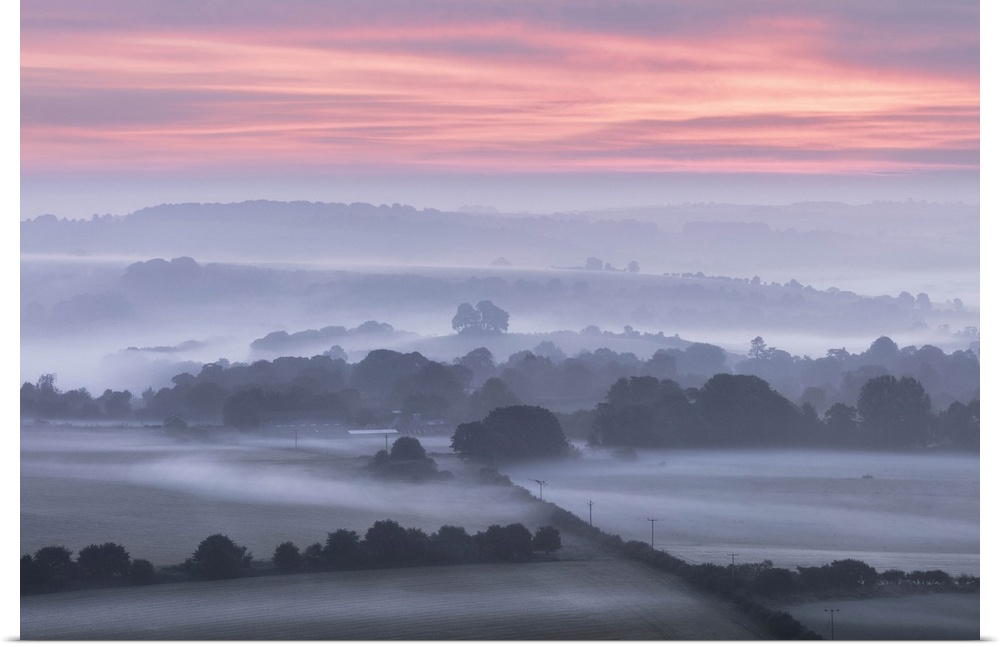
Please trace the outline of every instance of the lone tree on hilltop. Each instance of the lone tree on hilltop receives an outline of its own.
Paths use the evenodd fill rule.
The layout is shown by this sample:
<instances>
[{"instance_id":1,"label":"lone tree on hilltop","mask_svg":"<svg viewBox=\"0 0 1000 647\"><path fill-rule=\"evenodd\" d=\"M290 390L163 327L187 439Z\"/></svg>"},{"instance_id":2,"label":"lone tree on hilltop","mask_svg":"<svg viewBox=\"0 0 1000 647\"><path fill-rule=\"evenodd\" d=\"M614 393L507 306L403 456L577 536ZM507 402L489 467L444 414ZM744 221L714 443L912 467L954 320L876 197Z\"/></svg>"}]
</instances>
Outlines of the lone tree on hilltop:
<instances>
[{"instance_id":1,"label":"lone tree on hilltop","mask_svg":"<svg viewBox=\"0 0 1000 647\"><path fill-rule=\"evenodd\" d=\"M482 300L474 308L468 303L461 304L452 320L452 328L461 334L478 333L502 333L507 331L509 318L509 314L488 300Z\"/></svg>"}]
</instances>

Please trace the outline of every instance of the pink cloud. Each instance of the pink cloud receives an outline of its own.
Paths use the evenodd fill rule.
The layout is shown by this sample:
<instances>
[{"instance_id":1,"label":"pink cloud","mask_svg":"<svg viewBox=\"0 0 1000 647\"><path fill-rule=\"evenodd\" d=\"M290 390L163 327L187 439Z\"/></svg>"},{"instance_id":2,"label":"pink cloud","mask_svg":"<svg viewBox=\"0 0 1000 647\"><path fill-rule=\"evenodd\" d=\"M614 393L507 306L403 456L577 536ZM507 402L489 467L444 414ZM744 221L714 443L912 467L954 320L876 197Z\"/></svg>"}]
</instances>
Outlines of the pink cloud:
<instances>
[{"instance_id":1,"label":"pink cloud","mask_svg":"<svg viewBox=\"0 0 1000 647\"><path fill-rule=\"evenodd\" d=\"M422 18L408 21L387 14L336 21L338 4L302 4L307 16L325 15L325 21L296 20L295 3L286 3L283 21L256 23L244 16L235 26L214 13L199 24L182 24L175 13L160 22L138 19L136 4L109 3L85 17L50 14L25 6L27 28L22 31L22 167L30 171L77 169L137 170L280 168L490 171L765 171L826 173L978 168L978 66L962 74L914 65L877 65L877 57L837 52L835 38L846 33L865 40L860 50L876 52L886 48L868 28L852 31L846 16L802 9L820 5L775 3L788 11L723 17L715 30L703 16L693 26L663 35L636 27L599 29L581 18L560 23L523 5L483 3L498 12L511 6L502 19L483 13L475 20ZM941 46L927 25L896 46L918 60L925 49ZM275 5L261 2L262 16L274 16ZM123 17L112 9L128 7Z\"/></svg>"}]
</instances>

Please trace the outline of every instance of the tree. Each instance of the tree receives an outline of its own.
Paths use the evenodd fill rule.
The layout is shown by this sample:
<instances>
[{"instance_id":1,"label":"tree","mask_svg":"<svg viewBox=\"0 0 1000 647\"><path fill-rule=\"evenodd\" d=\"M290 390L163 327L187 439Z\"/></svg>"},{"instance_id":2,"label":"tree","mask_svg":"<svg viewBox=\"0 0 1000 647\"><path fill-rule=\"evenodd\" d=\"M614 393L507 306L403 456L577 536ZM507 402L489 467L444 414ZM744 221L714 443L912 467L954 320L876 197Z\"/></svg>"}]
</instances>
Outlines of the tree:
<instances>
[{"instance_id":1,"label":"tree","mask_svg":"<svg viewBox=\"0 0 1000 647\"><path fill-rule=\"evenodd\" d=\"M444 525L436 532L431 534L428 540L428 558L432 563L443 564L452 564L469 563L475 561L477 554L473 538L466 532L465 527Z\"/></svg>"},{"instance_id":2,"label":"tree","mask_svg":"<svg viewBox=\"0 0 1000 647\"><path fill-rule=\"evenodd\" d=\"M833 404L824 415L824 422L827 432L827 437L831 444L842 446L847 445L853 445L859 440L859 426L857 409L839 402Z\"/></svg>"},{"instance_id":3,"label":"tree","mask_svg":"<svg viewBox=\"0 0 1000 647\"><path fill-rule=\"evenodd\" d=\"M639 272L639 264L634 260L629 262L627 269L629 273L635 273Z\"/></svg>"},{"instance_id":4,"label":"tree","mask_svg":"<svg viewBox=\"0 0 1000 647\"><path fill-rule=\"evenodd\" d=\"M417 438L407 436L403 436L395 440L391 448L389 455L390 460L395 461L415 460L420 461L425 460L427 456L426 452Z\"/></svg>"},{"instance_id":5,"label":"tree","mask_svg":"<svg viewBox=\"0 0 1000 647\"><path fill-rule=\"evenodd\" d=\"M562 548L560 531L555 527L551 525L546 525L537 529L532 539L532 547L534 551L539 551L548 554Z\"/></svg>"},{"instance_id":6,"label":"tree","mask_svg":"<svg viewBox=\"0 0 1000 647\"><path fill-rule=\"evenodd\" d=\"M328 534L326 543L323 549L323 556L326 563L329 567L339 570L365 567L370 560L370 553L365 549L357 532L345 529L338 529Z\"/></svg>"},{"instance_id":7,"label":"tree","mask_svg":"<svg viewBox=\"0 0 1000 647\"><path fill-rule=\"evenodd\" d=\"M459 305L456 313L452 319L452 328L460 333L477 329L479 325L480 318L479 314L470 303L463 303Z\"/></svg>"},{"instance_id":8,"label":"tree","mask_svg":"<svg viewBox=\"0 0 1000 647\"><path fill-rule=\"evenodd\" d=\"M317 542L309 545L302 552L302 564L305 569L311 572L319 571L324 569L326 565L323 545Z\"/></svg>"},{"instance_id":9,"label":"tree","mask_svg":"<svg viewBox=\"0 0 1000 647\"><path fill-rule=\"evenodd\" d=\"M250 565L252 558L246 547L237 545L227 536L223 534L215 534L208 537L201 542L192 556L186 562L187 568L197 577L203 579L225 579L237 577Z\"/></svg>"},{"instance_id":10,"label":"tree","mask_svg":"<svg viewBox=\"0 0 1000 647\"><path fill-rule=\"evenodd\" d=\"M532 534L523 524L515 523L507 526L501 526L497 524L489 526L485 532L476 533L474 539L482 560L489 562L504 562L527 561L532 557Z\"/></svg>"},{"instance_id":11,"label":"tree","mask_svg":"<svg viewBox=\"0 0 1000 647\"><path fill-rule=\"evenodd\" d=\"M756 336L751 342L749 356L753 359L767 359L769 355L768 348L765 342L761 336Z\"/></svg>"},{"instance_id":12,"label":"tree","mask_svg":"<svg viewBox=\"0 0 1000 647\"><path fill-rule=\"evenodd\" d=\"M460 424L452 436L451 448L462 458L489 461L500 459L522 460L532 458L550 458L567 456L569 445L558 420L551 411L537 406L520 405L494 409L482 421Z\"/></svg>"},{"instance_id":13,"label":"tree","mask_svg":"<svg viewBox=\"0 0 1000 647\"><path fill-rule=\"evenodd\" d=\"M275 549L272 559L273 564L282 572L295 572L301 567L301 556L299 548L292 541L287 541L278 545Z\"/></svg>"},{"instance_id":14,"label":"tree","mask_svg":"<svg viewBox=\"0 0 1000 647\"><path fill-rule=\"evenodd\" d=\"M801 415L792 403L772 389L767 382L757 376L743 375L717 374L708 380L699 391L696 405L702 419L706 424L707 440L712 443L749 445L760 444L779 444L794 440L801 421Z\"/></svg>"},{"instance_id":15,"label":"tree","mask_svg":"<svg viewBox=\"0 0 1000 647\"><path fill-rule=\"evenodd\" d=\"M62 546L46 546L35 552L33 557L30 561L31 571L35 579L34 583L43 585L49 588L60 588L76 576L76 566L72 559L72 552Z\"/></svg>"},{"instance_id":16,"label":"tree","mask_svg":"<svg viewBox=\"0 0 1000 647\"><path fill-rule=\"evenodd\" d=\"M365 535L364 543L371 552L374 562L379 565L395 565L419 563L424 560L426 553L427 536L416 528L404 529L398 522L388 519L375 522L368 530Z\"/></svg>"},{"instance_id":17,"label":"tree","mask_svg":"<svg viewBox=\"0 0 1000 647\"><path fill-rule=\"evenodd\" d=\"M501 407L521 405L522 401L511 391L503 380L492 376L486 380L482 386L471 394L469 398L468 407L470 416L474 418L484 418L494 409Z\"/></svg>"},{"instance_id":18,"label":"tree","mask_svg":"<svg viewBox=\"0 0 1000 647\"><path fill-rule=\"evenodd\" d=\"M500 333L508 331L509 314L488 300L482 300L473 308L469 303L461 303L452 321L452 327L459 333Z\"/></svg>"},{"instance_id":19,"label":"tree","mask_svg":"<svg viewBox=\"0 0 1000 647\"><path fill-rule=\"evenodd\" d=\"M223 406L223 423L244 430L260 428L261 416L264 406L264 393L259 387L239 391L227 398Z\"/></svg>"},{"instance_id":20,"label":"tree","mask_svg":"<svg viewBox=\"0 0 1000 647\"><path fill-rule=\"evenodd\" d=\"M121 578L128 574L131 563L129 554L122 545L110 542L98 545L92 544L80 550L76 561L80 576L84 579L102 581L107 581L117 577Z\"/></svg>"},{"instance_id":21,"label":"tree","mask_svg":"<svg viewBox=\"0 0 1000 647\"><path fill-rule=\"evenodd\" d=\"M153 565L150 561L143 559L136 559L132 561L129 571L129 581L134 584L144 585L152 583L155 578L155 570Z\"/></svg>"},{"instance_id":22,"label":"tree","mask_svg":"<svg viewBox=\"0 0 1000 647\"><path fill-rule=\"evenodd\" d=\"M891 375L883 375L869 380L862 386L857 407L865 437L872 446L883 448L899 448L924 445L928 437L932 419L930 399L919 382L911 377L897 378Z\"/></svg>"}]
</instances>

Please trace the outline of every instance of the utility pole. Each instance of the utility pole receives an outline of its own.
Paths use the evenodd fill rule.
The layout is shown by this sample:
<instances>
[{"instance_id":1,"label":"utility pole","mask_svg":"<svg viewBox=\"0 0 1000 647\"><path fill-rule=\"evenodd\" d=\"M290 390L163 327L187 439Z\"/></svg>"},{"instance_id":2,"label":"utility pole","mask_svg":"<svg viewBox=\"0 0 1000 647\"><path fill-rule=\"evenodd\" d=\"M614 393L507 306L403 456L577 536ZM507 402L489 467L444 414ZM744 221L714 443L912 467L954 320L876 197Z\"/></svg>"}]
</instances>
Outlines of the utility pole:
<instances>
[{"instance_id":1,"label":"utility pole","mask_svg":"<svg viewBox=\"0 0 1000 647\"><path fill-rule=\"evenodd\" d=\"M834 640L834 630L833 613L841 611L838 609L824 609L824 611L830 613L830 620L831 640Z\"/></svg>"},{"instance_id":2,"label":"utility pole","mask_svg":"<svg viewBox=\"0 0 1000 647\"><path fill-rule=\"evenodd\" d=\"M594 503L592 500L588 500L587 504L589 508L589 525L593 527L592 518L592 507Z\"/></svg>"},{"instance_id":3,"label":"utility pole","mask_svg":"<svg viewBox=\"0 0 1000 647\"><path fill-rule=\"evenodd\" d=\"M539 498L540 500L544 500L543 495L543 486L547 484L545 481L536 479L531 479L534 481L539 484Z\"/></svg>"},{"instance_id":4,"label":"utility pole","mask_svg":"<svg viewBox=\"0 0 1000 647\"><path fill-rule=\"evenodd\" d=\"M650 518L646 518L651 524L651 548L655 548L655 541L654 543L655 534L654 536L655 522L659 519Z\"/></svg>"},{"instance_id":5,"label":"utility pole","mask_svg":"<svg viewBox=\"0 0 1000 647\"><path fill-rule=\"evenodd\" d=\"M730 555L732 560L731 563L731 578L735 579L735 557L739 555L739 553L728 553L729 557Z\"/></svg>"}]
</instances>

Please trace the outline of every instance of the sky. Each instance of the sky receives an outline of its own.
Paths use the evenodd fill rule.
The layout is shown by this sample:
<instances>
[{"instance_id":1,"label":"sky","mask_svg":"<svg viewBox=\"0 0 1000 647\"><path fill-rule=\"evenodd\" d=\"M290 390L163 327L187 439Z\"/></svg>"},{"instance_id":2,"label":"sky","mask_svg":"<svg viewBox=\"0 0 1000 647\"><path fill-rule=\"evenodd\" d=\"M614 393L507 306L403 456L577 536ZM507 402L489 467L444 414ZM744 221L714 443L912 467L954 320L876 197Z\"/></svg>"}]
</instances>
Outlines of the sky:
<instances>
[{"instance_id":1,"label":"sky","mask_svg":"<svg viewBox=\"0 0 1000 647\"><path fill-rule=\"evenodd\" d=\"M258 198L407 204L446 209L475 205L534 212L695 202L788 203L803 200L836 200L852 203L904 199L980 203L980 6L976 0L652 0L590 1L452 0L318 1L296 0L32 0L20 6L20 218L49 213L71 218L123 213L162 202L224 202Z\"/></svg>"}]
</instances>

